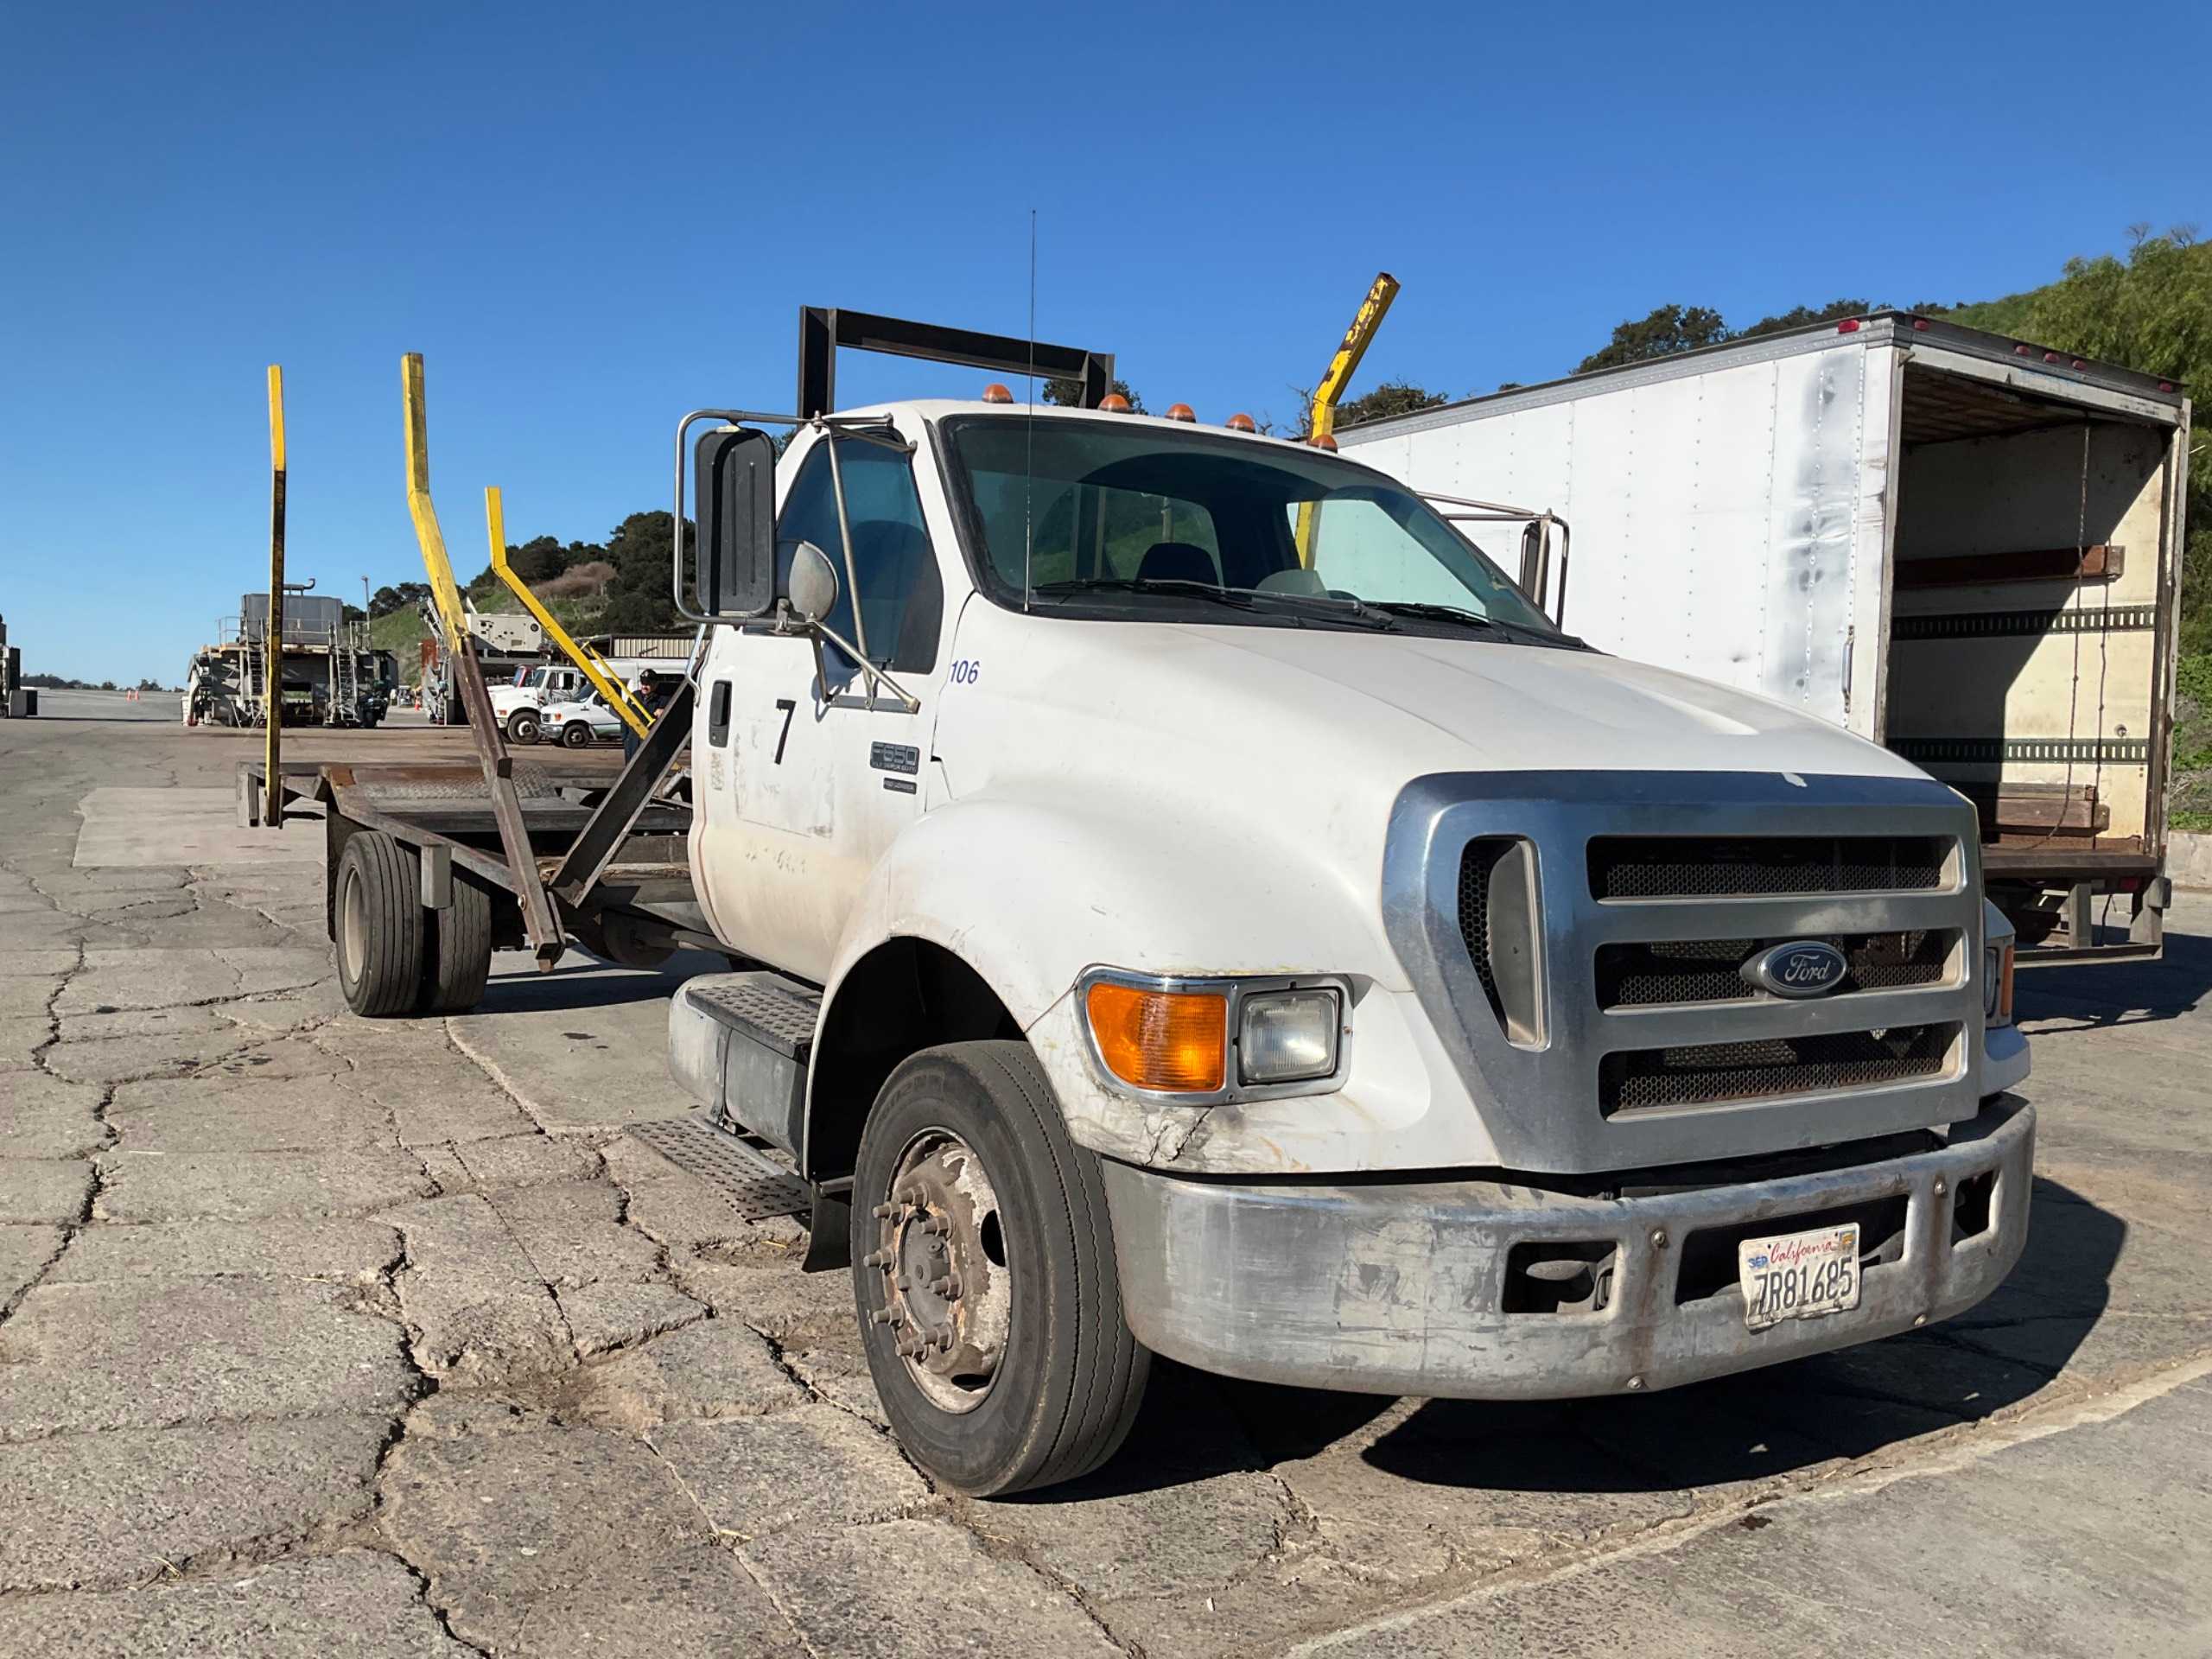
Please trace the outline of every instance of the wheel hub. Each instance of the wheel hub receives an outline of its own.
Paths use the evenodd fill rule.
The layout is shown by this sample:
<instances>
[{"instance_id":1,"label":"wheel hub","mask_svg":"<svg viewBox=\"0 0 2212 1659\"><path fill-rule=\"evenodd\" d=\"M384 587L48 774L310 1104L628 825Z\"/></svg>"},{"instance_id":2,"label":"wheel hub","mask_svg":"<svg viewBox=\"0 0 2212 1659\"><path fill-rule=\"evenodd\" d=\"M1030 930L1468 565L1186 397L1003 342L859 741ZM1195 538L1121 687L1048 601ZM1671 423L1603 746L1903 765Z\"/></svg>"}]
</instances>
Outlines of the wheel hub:
<instances>
[{"instance_id":1,"label":"wheel hub","mask_svg":"<svg viewBox=\"0 0 2212 1659\"><path fill-rule=\"evenodd\" d=\"M941 1408L956 1413L973 1409L988 1392L1003 1356L1009 1324L1011 1294L996 1193L973 1148L946 1131L935 1130L917 1138L900 1160L887 1201L874 1207L879 1247L863 1262L880 1274L881 1306L872 1317L889 1327L895 1348L918 1389Z\"/></svg>"}]
</instances>

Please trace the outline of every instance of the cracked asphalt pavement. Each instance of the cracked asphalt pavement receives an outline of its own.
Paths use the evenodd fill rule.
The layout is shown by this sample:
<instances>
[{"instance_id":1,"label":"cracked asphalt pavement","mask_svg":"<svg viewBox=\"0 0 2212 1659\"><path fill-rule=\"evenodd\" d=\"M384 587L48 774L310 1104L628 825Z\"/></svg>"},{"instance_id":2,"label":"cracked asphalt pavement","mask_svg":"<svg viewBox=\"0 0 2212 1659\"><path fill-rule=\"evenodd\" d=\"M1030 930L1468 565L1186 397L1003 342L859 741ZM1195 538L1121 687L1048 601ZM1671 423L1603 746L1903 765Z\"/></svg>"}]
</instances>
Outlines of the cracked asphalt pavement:
<instances>
[{"instance_id":1,"label":"cracked asphalt pavement","mask_svg":"<svg viewBox=\"0 0 2212 1659\"><path fill-rule=\"evenodd\" d=\"M845 1276L800 1274L794 1224L741 1224L711 1191L623 1132L686 1109L660 1056L669 976L580 964L547 979L503 958L481 1009L453 1020L361 1022L343 1010L323 935L318 833L302 858L79 864L83 808L101 819L94 850L160 845L169 817L209 823L254 737L120 719L141 707L54 697L41 720L0 723L0 1654L118 1656L1135 1654L2165 1654L2212 1652L2212 1130L2204 1107L2212 1058L2212 896L2180 896L2164 963L2022 976L2043 1145L2028 1254L1998 1295L1960 1320L1872 1347L1651 1396L1512 1407L1306 1393L1224 1382L1163 1364L1128 1450L1090 1482L1018 1502L980 1505L934 1491L885 1433L856 1344ZM299 734L289 757L457 748L458 734Z\"/></svg>"}]
</instances>

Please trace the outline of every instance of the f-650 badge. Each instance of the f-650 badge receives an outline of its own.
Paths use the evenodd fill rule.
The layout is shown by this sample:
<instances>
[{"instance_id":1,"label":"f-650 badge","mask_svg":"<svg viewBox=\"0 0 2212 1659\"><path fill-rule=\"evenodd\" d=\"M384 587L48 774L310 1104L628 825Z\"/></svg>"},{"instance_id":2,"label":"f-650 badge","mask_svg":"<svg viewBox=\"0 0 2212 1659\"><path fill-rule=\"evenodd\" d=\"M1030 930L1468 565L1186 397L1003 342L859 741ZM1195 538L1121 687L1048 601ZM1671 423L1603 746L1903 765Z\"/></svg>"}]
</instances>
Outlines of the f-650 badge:
<instances>
[{"instance_id":1,"label":"f-650 badge","mask_svg":"<svg viewBox=\"0 0 2212 1659\"><path fill-rule=\"evenodd\" d=\"M1822 941L1796 941L1780 944L1758 954L1742 965L1739 975L1750 984L1785 998L1805 998L1823 995L1837 988L1849 974L1849 963L1842 951Z\"/></svg>"}]
</instances>

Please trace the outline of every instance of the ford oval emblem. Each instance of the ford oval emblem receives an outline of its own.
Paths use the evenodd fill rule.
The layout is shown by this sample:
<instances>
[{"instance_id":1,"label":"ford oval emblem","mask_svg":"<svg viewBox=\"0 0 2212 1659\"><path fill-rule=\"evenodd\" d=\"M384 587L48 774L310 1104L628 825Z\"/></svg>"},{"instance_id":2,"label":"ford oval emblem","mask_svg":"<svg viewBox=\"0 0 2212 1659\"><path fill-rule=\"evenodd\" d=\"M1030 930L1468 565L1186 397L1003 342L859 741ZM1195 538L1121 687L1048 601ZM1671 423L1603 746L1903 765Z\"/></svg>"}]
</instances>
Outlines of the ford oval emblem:
<instances>
[{"instance_id":1,"label":"ford oval emblem","mask_svg":"<svg viewBox=\"0 0 2212 1659\"><path fill-rule=\"evenodd\" d=\"M1843 952L1826 942L1799 940L1775 945L1750 958L1739 969L1742 977L1752 985L1786 998L1806 998L1823 995L1839 988L1849 972L1849 963Z\"/></svg>"}]
</instances>

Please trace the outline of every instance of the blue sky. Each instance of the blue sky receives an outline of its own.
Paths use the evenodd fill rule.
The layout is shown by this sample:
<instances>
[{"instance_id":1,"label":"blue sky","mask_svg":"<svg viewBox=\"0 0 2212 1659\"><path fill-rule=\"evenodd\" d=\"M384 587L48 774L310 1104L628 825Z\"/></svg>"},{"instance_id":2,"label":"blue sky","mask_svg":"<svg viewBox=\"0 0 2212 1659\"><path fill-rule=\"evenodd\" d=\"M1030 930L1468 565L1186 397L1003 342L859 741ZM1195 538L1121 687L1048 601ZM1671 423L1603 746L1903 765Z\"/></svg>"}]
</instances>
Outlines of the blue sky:
<instances>
[{"instance_id":1,"label":"blue sky","mask_svg":"<svg viewBox=\"0 0 2212 1659\"><path fill-rule=\"evenodd\" d=\"M1669 301L1713 305L1734 321L1849 293L1897 302L1991 297L2050 279L2068 256L2123 246L2129 222L2212 221L2189 73L2212 43L2208 13L2184 6L2120 29L2072 4L1847 13L1783 7L1212 6L1049 7L419 5L18 8L0 73L0 608L31 672L169 682L266 567L265 365L283 364L289 397L291 570L340 594L421 575L403 495L398 358L427 354L434 486L463 575L484 563L480 486L504 486L510 537L601 538L626 512L666 505L669 432L686 407L791 400L798 305L837 304L1018 334L1027 321L1028 210L1039 211L1039 333L1110 351L1150 403L1287 416L1378 268L1405 284L1360 382L1400 374L1456 394L1563 373L1624 317ZM846 397L973 391L976 375L849 355L840 371Z\"/></svg>"}]
</instances>

